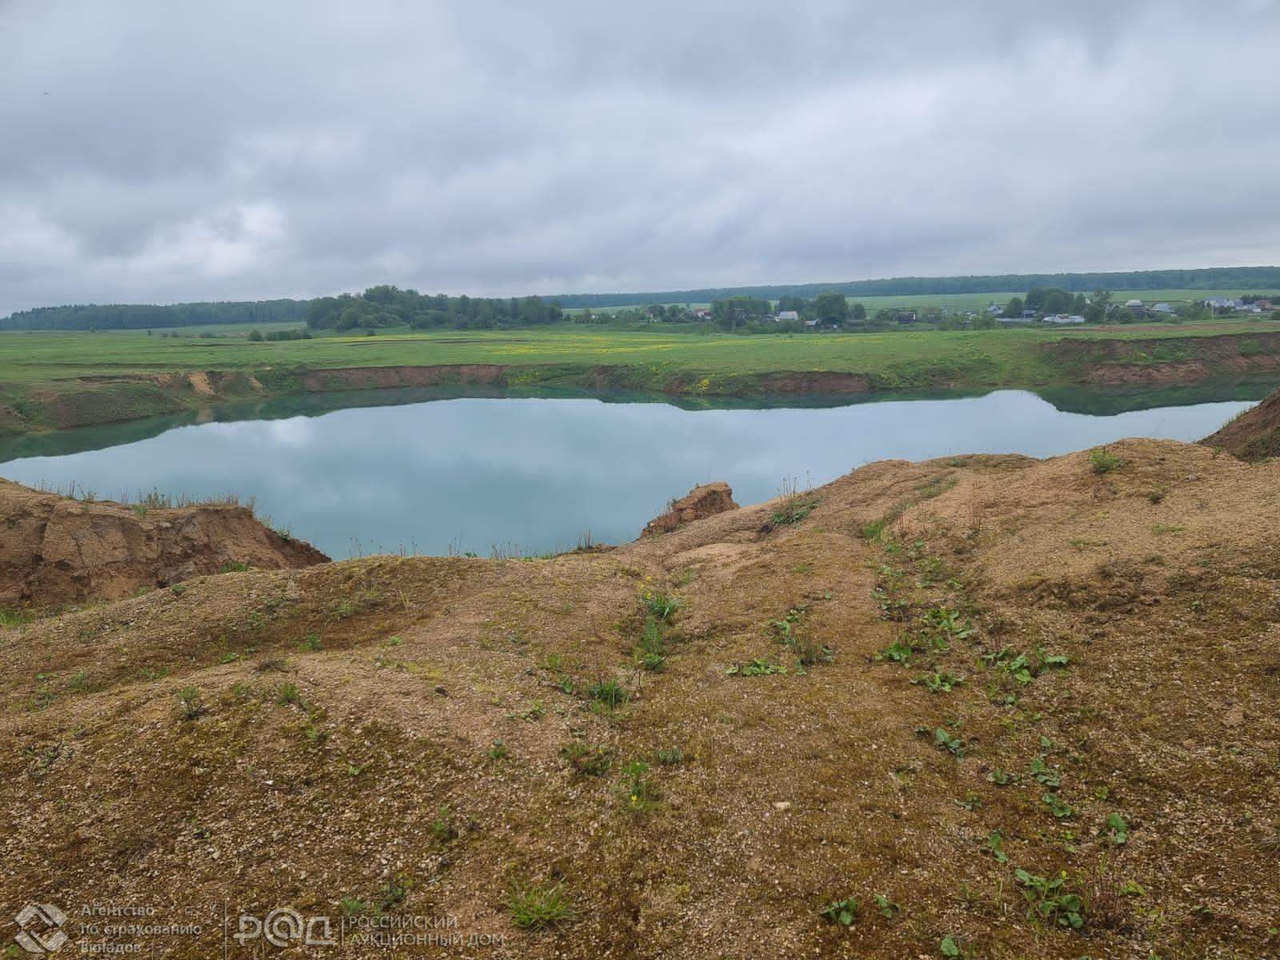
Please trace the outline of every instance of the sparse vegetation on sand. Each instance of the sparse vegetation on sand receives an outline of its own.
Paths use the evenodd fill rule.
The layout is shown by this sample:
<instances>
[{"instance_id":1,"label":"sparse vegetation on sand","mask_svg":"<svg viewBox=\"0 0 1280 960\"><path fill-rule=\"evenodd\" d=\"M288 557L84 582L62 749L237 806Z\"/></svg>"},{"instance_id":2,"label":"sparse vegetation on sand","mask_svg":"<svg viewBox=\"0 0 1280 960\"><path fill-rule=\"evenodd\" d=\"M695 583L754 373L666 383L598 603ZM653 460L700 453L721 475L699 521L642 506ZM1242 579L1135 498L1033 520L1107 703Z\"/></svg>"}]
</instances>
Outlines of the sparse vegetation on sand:
<instances>
[{"instance_id":1,"label":"sparse vegetation on sand","mask_svg":"<svg viewBox=\"0 0 1280 960\"><path fill-rule=\"evenodd\" d=\"M1107 448L1124 466L1096 475L1089 450L1044 461L1006 455L873 464L811 492L818 506L797 523L772 524L777 502L729 510L611 550L571 553L533 563L458 557L373 557L281 571L261 568L49 611L24 605L0 633L0 785L9 833L0 896L7 902L142 902L181 912L224 903L366 921L455 916L461 936L502 938L507 954L533 958L782 956L995 958L1272 956L1277 949L1280 638L1276 620L1279 461L1248 465L1200 445L1125 440ZM192 960L219 954L222 934L214 923L205 938L156 948Z\"/></svg>"}]
</instances>

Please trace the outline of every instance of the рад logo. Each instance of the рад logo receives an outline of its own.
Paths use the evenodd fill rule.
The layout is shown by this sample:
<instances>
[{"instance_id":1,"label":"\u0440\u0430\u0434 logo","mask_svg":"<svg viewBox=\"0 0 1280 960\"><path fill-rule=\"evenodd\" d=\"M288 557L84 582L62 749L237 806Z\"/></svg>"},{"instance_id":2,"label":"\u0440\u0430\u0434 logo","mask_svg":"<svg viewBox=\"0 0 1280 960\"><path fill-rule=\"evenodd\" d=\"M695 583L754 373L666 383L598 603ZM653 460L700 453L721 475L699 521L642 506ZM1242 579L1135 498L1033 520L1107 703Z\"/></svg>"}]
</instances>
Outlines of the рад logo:
<instances>
[{"instance_id":1,"label":"\u0440\u0430\u0434 logo","mask_svg":"<svg viewBox=\"0 0 1280 960\"><path fill-rule=\"evenodd\" d=\"M231 936L243 946L260 937L275 947L286 947L296 940L307 946L335 946L338 942L334 939L329 916L313 916L305 920L297 911L287 907L274 909L262 920L250 914L242 914L239 918L239 930Z\"/></svg>"},{"instance_id":2,"label":"\u0440\u0430\u0434 logo","mask_svg":"<svg viewBox=\"0 0 1280 960\"><path fill-rule=\"evenodd\" d=\"M38 955L55 953L67 942L68 938L61 928L67 917L58 907L51 904L28 904L19 912L15 918L20 929L15 938L16 942L29 953Z\"/></svg>"}]
</instances>

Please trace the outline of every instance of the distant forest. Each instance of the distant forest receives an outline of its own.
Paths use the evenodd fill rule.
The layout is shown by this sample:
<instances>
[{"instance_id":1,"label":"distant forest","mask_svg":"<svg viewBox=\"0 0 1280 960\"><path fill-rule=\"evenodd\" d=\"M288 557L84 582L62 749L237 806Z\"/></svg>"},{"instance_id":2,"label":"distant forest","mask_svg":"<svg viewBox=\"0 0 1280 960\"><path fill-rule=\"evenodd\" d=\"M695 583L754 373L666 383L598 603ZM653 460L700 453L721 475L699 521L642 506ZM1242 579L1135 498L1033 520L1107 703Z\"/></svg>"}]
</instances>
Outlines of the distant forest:
<instances>
[{"instance_id":1,"label":"distant forest","mask_svg":"<svg viewBox=\"0 0 1280 960\"><path fill-rule=\"evenodd\" d=\"M19 330L86 330L137 329L239 323L260 323L303 322L307 315L308 301L282 299L256 302L222 302L188 303L162 306L150 305L81 305L38 308L17 312L6 318L0 318L0 329Z\"/></svg>"},{"instance_id":2,"label":"distant forest","mask_svg":"<svg viewBox=\"0 0 1280 960\"><path fill-rule=\"evenodd\" d=\"M190 303L170 305L83 305L36 308L0 318L0 330L39 330L136 329L221 324L307 323L312 328L348 329L406 323L418 327L472 327L531 326L561 320L561 308L642 306L656 304L705 303L739 297L775 301L790 298L814 299L820 293L838 292L850 297L1019 292L1036 288L1058 288L1072 292L1090 292L1098 289L1131 291L1177 289L1280 289L1280 267L1263 266L1151 271L900 278L829 283L694 289L677 291L492 299L423 294L386 285L372 287L362 293L302 300Z\"/></svg>"},{"instance_id":3,"label":"distant forest","mask_svg":"<svg viewBox=\"0 0 1280 960\"><path fill-rule=\"evenodd\" d=\"M343 330L404 325L419 328L443 327L485 329L499 327L542 325L557 322L563 318L560 306L537 297L502 299L473 298L468 296L426 295L392 286L384 285L369 288L361 294L319 298L309 302L306 317L307 325L314 329L334 329Z\"/></svg>"},{"instance_id":4,"label":"distant forest","mask_svg":"<svg viewBox=\"0 0 1280 960\"><path fill-rule=\"evenodd\" d=\"M708 303L733 297L748 297L779 300L785 297L813 298L821 293L835 291L850 297L903 296L942 294L1017 292L1037 288L1060 288L1075 292L1090 292L1097 289L1135 291L1139 290L1255 288L1270 289L1280 286L1280 267L1265 266L1146 271L938 277L912 277L844 282L710 288L675 291L613 294L575 294L552 298L566 308L682 303Z\"/></svg>"}]
</instances>

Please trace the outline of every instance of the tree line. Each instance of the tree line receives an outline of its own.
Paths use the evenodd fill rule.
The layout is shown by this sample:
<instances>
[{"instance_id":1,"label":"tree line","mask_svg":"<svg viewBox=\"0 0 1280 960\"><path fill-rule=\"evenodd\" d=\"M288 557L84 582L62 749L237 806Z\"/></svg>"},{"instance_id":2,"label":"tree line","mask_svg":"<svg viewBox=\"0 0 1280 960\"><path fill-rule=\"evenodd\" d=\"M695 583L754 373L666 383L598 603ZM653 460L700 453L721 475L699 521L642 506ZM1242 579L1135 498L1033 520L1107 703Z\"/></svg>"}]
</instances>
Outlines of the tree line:
<instances>
[{"instance_id":1,"label":"tree line","mask_svg":"<svg viewBox=\"0 0 1280 960\"><path fill-rule=\"evenodd\" d=\"M142 329L239 323L267 324L305 321L309 302L302 300L279 299L266 301L187 303L168 305L126 304L90 304L37 308L16 312L6 318L0 318L0 329L17 330L95 330Z\"/></svg>"},{"instance_id":2,"label":"tree line","mask_svg":"<svg viewBox=\"0 0 1280 960\"><path fill-rule=\"evenodd\" d=\"M309 302L306 315L307 326L313 329L351 330L406 325L419 329L444 327L482 329L498 327L534 326L555 323L564 318L559 304L536 297L501 299L472 298L467 296L424 295L414 290L387 285L367 288L363 293L318 298Z\"/></svg>"},{"instance_id":3,"label":"tree line","mask_svg":"<svg viewBox=\"0 0 1280 960\"><path fill-rule=\"evenodd\" d=\"M653 303L695 303L743 297L776 300L791 296L810 299L824 292L837 292L849 297L900 296L904 297L939 294L990 293L1037 288L1061 288L1077 294L1100 289L1136 290L1253 288L1262 289L1280 287L1280 266L1262 266L1115 272L987 275L941 277L908 277L844 282L711 288L676 291L614 294L581 294L561 295L554 298L564 307L645 305Z\"/></svg>"}]
</instances>

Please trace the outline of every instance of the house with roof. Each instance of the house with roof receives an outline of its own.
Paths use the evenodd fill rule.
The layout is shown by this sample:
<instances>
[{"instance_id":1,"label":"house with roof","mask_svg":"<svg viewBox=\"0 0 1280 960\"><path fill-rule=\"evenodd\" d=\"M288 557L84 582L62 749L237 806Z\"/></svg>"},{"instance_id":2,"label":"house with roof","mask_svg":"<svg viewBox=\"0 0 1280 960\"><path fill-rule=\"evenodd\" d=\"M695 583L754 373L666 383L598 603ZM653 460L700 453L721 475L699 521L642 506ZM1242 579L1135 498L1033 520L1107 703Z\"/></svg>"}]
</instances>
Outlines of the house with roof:
<instances>
[{"instance_id":1,"label":"house with roof","mask_svg":"<svg viewBox=\"0 0 1280 960\"><path fill-rule=\"evenodd\" d=\"M799 315L798 311L792 310L786 310L784 311L779 311L774 318L776 322L799 321Z\"/></svg>"}]
</instances>

